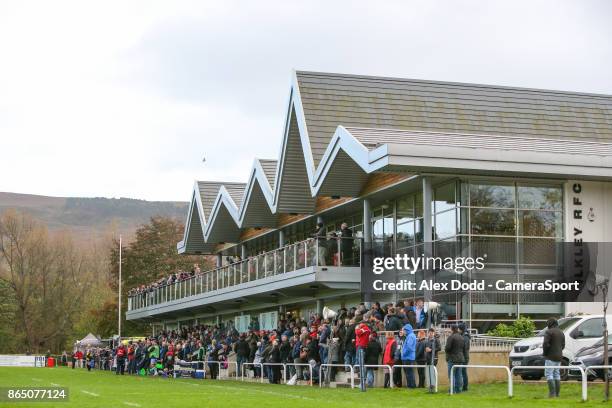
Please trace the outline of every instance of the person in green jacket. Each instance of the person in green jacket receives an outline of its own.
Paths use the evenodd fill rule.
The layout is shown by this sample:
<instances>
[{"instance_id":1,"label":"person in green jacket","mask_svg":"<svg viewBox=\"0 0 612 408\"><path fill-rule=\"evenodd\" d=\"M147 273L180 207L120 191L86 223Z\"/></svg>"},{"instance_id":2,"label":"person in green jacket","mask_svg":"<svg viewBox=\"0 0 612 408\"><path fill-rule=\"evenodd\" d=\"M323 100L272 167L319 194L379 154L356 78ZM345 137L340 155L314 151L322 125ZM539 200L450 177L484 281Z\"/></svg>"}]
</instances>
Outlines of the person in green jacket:
<instances>
[{"instance_id":1,"label":"person in green jacket","mask_svg":"<svg viewBox=\"0 0 612 408\"><path fill-rule=\"evenodd\" d=\"M155 367L158 359L159 361L160 349L156 339L152 340L152 344L148 349L148 351L150 359L150 366L151 368Z\"/></svg>"}]
</instances>

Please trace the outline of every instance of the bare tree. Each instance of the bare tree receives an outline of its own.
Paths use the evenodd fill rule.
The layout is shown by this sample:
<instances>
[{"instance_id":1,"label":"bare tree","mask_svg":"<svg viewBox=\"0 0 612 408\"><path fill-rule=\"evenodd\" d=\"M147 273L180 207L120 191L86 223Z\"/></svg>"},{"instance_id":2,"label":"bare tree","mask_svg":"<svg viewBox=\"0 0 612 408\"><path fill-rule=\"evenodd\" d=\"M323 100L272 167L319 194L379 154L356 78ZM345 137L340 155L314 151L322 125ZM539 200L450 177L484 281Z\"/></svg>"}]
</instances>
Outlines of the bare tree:
<instances>
[{"instance_id":1,"label":"bare tree","mask_svg":"<svg viewBox=\"0 0 612 408\"><path fill-rule=\"evenodd\" d=\"M4 283L14 304L15 334L28 351L39 352L48 349L59 349L66 341L85 301L85 297L89 290L91 281L88 277L90 261L86 254L78 249L67 234L50 236L46 228L27 215L8 210L0 218L0 281Z\"/></svg>"}]
</instances>

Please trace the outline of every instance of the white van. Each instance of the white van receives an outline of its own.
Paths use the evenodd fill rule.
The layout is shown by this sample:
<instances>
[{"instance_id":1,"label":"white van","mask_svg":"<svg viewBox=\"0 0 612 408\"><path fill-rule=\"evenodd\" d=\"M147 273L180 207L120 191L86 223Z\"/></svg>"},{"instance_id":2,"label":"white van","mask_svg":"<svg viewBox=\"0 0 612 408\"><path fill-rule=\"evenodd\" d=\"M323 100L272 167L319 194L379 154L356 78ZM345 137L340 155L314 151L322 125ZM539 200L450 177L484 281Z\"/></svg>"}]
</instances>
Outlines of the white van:
<instances>
[{"instance_id":1,"label":"white van","mask_svg":"<svg viewBox=\"0 0 612 408\"><path fill-rule=\"evenodd\" d=\"M567 317L559 319L559 328L565 333L565 348L563 351L563 358L562 365L569 365L569 362L574 360L575 355L583 348L592 346L603 337L603 315L582 315L580 316ZM510 367L525 366L544 366L543 348L542 350L543 337L546 329L542 329L535 337L519 340L514 344L509 356L509 361ZM516 369L515 373L519 375L524 379L538 379L542 378L544 374L544 370ZM612 316L607 316L608 333L612 327ZM567 376L567 371L564 370L562 375Z\"/></svg>"}]
</instances>

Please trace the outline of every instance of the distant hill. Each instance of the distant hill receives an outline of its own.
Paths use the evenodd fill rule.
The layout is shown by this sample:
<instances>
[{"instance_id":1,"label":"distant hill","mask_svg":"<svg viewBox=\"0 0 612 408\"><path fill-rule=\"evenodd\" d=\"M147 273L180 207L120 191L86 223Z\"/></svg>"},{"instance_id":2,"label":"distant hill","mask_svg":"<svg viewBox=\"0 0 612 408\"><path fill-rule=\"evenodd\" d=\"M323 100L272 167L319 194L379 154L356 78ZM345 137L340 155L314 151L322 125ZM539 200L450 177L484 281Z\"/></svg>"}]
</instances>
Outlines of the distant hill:
<instances>
[{"instance_id":1,"label":"distant hill","mask_svg":"<svg viewBox=\"0 0 612 408\"><path fill-rule=\"evenodd\" d=\"M111 231L124 233L127 237L132 235L136 228L140 225L147 222L153 216L168 216L183 221L186 216L189 202L172 202L152 201L124 198L115 199L103 198L54 197L14 193L0 192L0 213L10 208L26 212L46 224L51 231L70 230L79 236L86 237L98 236Z\"/></svg>"}]
</instances>

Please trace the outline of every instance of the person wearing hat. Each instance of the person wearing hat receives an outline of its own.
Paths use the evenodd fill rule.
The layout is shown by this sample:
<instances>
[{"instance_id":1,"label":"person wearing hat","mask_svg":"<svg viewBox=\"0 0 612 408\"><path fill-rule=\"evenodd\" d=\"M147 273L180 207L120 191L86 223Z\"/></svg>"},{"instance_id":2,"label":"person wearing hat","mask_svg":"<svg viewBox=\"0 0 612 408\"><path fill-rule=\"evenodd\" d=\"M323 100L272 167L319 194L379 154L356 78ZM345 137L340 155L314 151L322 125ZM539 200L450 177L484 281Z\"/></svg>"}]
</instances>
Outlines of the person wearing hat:
<instances>
[{"instance_id":1,"label":"person wearing hat","mask_svg":"<svg viewBox=\"0 0 612 408\"><path fill-rule=\"evenodd\" d=\"M451 371L453 371L453 380L450 386L452 389L454 394L459 394L462 390L462 370L452 370L453 365L461 365L465 363L463 350L464 348L464 337L459 333L459 329L458 325L453 325L451 328L452 334L448 337L445 348L449 380L451 377Z\"/></svg>"},{"instance_id":2,"label":"person wearing hat","mask_svg":"<svg viewBox=\"0 0 612 408\"><path fill-rule=\"evenodd\" d=\"M559 329L557 320L551 317L547 322L547 329L544 335L543 344L543 354L545 358L545 374L547 381L549 392L549 398L559 397L560 391L560 371L558 367L560 366L565 346L565 334Z\"/></svg>"},{"instance_id":3,"label":"person wearing hat","mask_svg":"<svg viewBox=\"0 0 612 408\"><path fill-rule=\"evenodd\" d=\"M382 348L378 340L376 332L371 332L365 353L365 365L375 366L379 364L379 359L382 352ZM371 388L374 384L374 371L377 371L377 367L368 367L366 370L367 386Z\"/></svg>"},{"instance_id":4,"label":"person wearing hat","mask_svg":"<svg viewBox=\"0 0 612 408\"><path fill-rule=\"evenodd\" d=\"M460 333L463 337L464 341L463 353L464 355L464 363L462 364L469 365L469 358L471 337L465 323L461 321L458 325ZM462 376L462 391L468 391L468 375L466 366L459 369Z\"/></svg>"}]
</instances>

